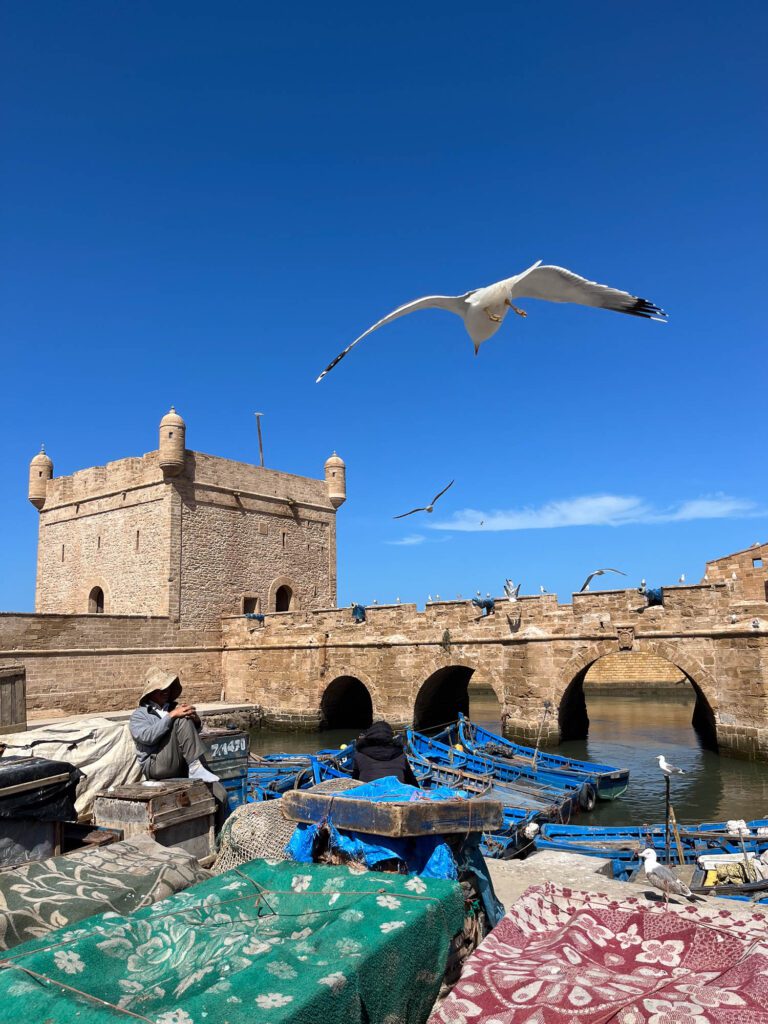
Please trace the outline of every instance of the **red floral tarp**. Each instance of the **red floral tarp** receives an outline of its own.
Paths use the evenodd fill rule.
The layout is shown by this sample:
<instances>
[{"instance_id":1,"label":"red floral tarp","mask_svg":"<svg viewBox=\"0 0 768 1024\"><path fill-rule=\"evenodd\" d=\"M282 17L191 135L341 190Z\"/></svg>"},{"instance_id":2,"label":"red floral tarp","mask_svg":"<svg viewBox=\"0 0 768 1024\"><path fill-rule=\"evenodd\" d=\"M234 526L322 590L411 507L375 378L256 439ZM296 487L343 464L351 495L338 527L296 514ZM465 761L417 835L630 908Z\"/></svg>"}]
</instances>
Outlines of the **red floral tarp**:
<instances>
[{"instance_id":1,"label":"red floral tarp","mask_svg":"<svg viewBox=\"0 0 768 1024\"><path fill-rule=\"evenodd\" d=\"M435 1008L428 1024L555 1024L611 1022L631 1024L768 1024L768 918L755 912L730 912L699 904L668 910L635 896L622 901L548 884L529 888L468 960L452 993Z\"/></svg>"}]
</instances>

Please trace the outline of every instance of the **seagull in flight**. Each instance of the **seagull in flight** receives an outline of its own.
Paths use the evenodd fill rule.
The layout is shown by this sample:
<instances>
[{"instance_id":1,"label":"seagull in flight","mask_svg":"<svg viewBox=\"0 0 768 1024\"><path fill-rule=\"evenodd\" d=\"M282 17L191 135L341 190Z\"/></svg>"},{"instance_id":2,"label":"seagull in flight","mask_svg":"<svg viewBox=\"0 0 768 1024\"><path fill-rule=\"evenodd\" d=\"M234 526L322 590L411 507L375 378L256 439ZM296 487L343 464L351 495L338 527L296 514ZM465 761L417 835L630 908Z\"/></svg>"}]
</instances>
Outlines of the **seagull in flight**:
<instances>
[{"instance_id":1,"label":"seagull in flight","mask_svg":"<svg viewBox=\"0 0 768 1024\"><path fill-rule=\"evenodd\" d=\"M433 308L447 310L460 316L473 343L476 356L481 344L497 333L510 309L523 318L528 314L513 304L514 299L531 298L560 303L571 303L613 310L635 316L666 322L667 314L653 303L630 293L591 281L564 268L537 261L534 265L514 276L458 296L433 295L420 298L400 306L377 322L352 342L325 369L316 380L317 384L364 338L379 328L402 316L420 310Z\"/></svg>"},{"instance_id":2,"label":"seagull in flight","mask_svg":"<svg viewBox=\"0 0 768 1024\"><path fill-rule=\"evenodd\" d=\"M517 601L521 587L521 583L518 583L516 587L514 583L511 579L507 578L505 581L503 589L506 597L512 602Z\"/></svg>"},{"instance_id":3,"label":"seagull in flight","mask_svg":"<svg viewBox=\"0 0 768 1024\"><path fill-rule=\"evenodd\" d=\"M674 774L687 774L684 770L667 762L664 755L658 755L657 759L661 770L664 775L668 777Z\"/></svg>"},{"instance_id":4,"label":"seagull in flight","mask_svg":"<svg viewBox=\"0 0 768 1024\"><path fill-rule=\"evenodd\" d=\"M398 519L406 517L418 512L425 512L431 514L438 499L452 486L455 481L453 480L432 499L431 503L424 507L419 507L402 514L393 517L394 519Z\"/></svg>"},{"instance_id":5,"label":"seagull in flight","mask_svg":"<svg viewBox=\"0 0 768 1024\"><path fill-rule=\"evenodd\" d=\"M628 575L622 571L611 568L601 568L590 573L580 588L580 592L585 592L589 590L589 585L593 578L600 576L607 572L611 572L625 576Z\"/></svg>"},{"instance_id":6,"label":"seagull in flight","mask_svg":"<svg viewBox=\"0 0 768 1024\"><path fill-rule=\"evenodd\" d=\"M703 901L703 897L695 897L686 884L676 877L670 869L663 865L658 864L656 851L648 847L639 854L640 859L644 861L644 868L646 880L652 885L664 893L666 904L670 893L685 897L691 901Z\"/></svg>"}]
</instances>

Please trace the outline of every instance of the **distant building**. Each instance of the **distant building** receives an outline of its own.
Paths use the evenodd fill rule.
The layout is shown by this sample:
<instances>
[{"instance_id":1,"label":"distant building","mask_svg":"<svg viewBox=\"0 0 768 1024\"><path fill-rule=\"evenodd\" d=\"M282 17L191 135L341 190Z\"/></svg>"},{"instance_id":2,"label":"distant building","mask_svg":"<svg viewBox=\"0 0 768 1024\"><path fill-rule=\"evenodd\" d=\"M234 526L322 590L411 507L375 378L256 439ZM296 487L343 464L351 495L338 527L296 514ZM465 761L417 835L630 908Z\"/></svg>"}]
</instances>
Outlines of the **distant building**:
<instances>
[{"instance_id":1,"label":"distant building","mask_svg":"<svg viewBox=\"0 0 768 1024\"><path fill-rule=\"evenodd\" d=\"M187 627L216 627L224 615L328 607L336 604L336 510L346 500L345 465L335 453L327 460L324 480L310 479L185 449L185 421L172 409L160 422L159 449L139 458L128 458L54 478L52 460L42 451L30 463L29 499L40 511L35 610L39 613L161 616Z\"/></svg>"}]
</instances>

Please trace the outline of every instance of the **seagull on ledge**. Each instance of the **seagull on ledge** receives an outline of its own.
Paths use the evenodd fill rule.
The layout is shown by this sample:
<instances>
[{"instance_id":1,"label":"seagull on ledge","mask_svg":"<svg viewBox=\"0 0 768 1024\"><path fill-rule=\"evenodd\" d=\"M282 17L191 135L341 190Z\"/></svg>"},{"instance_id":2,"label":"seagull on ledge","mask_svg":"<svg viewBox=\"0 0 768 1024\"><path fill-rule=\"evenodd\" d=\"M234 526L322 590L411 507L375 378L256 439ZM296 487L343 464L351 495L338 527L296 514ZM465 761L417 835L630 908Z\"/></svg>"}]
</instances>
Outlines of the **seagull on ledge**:
<instances>
[{"instance_id":1,"label":"seagull on ledge","mask_svg":"<svg viewBox=\"0 0 768 1024\"><path fill-rule=\"evenodd\" d=\"M440 497L452 486L455 481L453 480L432 499L431 503L424 507L419 507L402 514L392 517L395 519L400 519L422 511L430 514L434 511L434 506Z\"/></svg>"},{"instance_id":2,"label":"seagull on ledge","mask_svg":"<svg viewBox=\"0 0 768 1024\"><path fill-rule=\"evenodd\" d=\"M658 755L657 759L662 772L667 778L674 774L687 774L684 770L667 762L664 755Z\"/></svg>"},{"instance_id":3,"label":"seagull on ledge","mask_svg":"<svg viewBox=\"0 0 768 1024\"><path fill-rule=\"evenodd\" d=\"M317 384L364 338L379 328L402 316L419 310L436 308L452 312L460 316L473 343L476 356L481 344L496 333L510 310L524 318L528 314L513 304L513 298L531 298L560 303L572 303L612 310L635 316L666 322L667 314L652 302L623 291L588 280L564 268L538 262L521 273L490 285L455 296L432 295L420 298L400 306L373 325L343 350L316 379Z\"/></svg>"},{"instance_id":4,"label":"seagull on ledge","mask_svg":"<svg viewBox=\"0 0 768 1024\"><path fill-rule=\"evenodd\" d=\"M686 884L676 877L670 869L663 865L658 864L656 851L648 847L638 855L644 862L645 877L650 884L664 893L666 904L670 893L685 897L691 901L703 901L703 898L694 896Z\"/></svg>"}]
</instances>

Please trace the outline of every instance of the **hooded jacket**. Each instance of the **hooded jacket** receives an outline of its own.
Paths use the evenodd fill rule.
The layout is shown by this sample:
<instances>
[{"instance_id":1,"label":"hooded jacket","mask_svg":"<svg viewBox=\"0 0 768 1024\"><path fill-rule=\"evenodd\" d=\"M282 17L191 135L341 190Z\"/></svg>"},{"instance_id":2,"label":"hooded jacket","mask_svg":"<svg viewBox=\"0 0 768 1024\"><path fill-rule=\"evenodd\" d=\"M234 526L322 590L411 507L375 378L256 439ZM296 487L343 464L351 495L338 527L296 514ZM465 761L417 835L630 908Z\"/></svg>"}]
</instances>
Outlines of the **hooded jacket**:
<instances>
[{"instance_id":1,"label":"hooded jacket","mask_svg":"<svg viewBox=\"0 0 768 1024\"><path fill-rule=\"evenodd\" d=\"M387 722L381 721L375 723L358 738L354 755L352 776L364 782L370 782L386 776L395 776L401 782L416 786L418 784L408 761L401 741L395 737L391 727Z\"/></svg>"}]
</instances>

